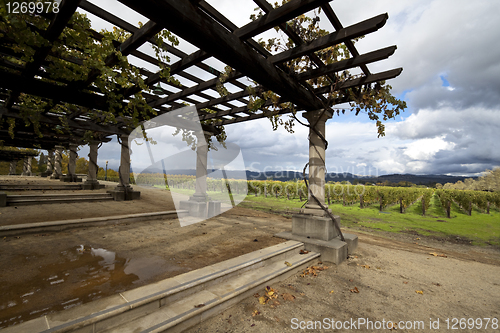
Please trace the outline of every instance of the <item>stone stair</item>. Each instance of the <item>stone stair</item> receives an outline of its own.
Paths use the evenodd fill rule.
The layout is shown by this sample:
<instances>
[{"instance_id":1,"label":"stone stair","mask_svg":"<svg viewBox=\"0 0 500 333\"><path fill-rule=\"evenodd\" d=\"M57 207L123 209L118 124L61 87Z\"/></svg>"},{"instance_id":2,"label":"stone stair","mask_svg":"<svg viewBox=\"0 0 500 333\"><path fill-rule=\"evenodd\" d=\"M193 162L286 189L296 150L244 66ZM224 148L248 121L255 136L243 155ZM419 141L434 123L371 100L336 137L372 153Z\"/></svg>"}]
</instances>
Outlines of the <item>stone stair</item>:
<instances>
[{"instance_id":1,"label":"stone stair","mask_svg":"<svg viewBox=\"0 0 500 333\"><path fill-rule=\"evenodd\" d=\"M96 201L100 201L113 200L112 194L106 193L90 193L88 194L47 194L25 195L7 195L6 199L7 206L39 205L40 204L69 203L90 202Z\"/></svg>"},{"instance_id":2,"label":"stone stair","mask_svg":"<svg viewBox=\"0 0 500 333\"><path fill-rule=\"evenodd\" d=\"M22 332L121 332L180 332L222 312L227 308L252 295L256 292L262 292L264 288L301 271L318 261L319 253L300 254L304 243L293 241L288 241L283 243L161 281L63 311L35 319L22 324L4 329L1 333Z\"/></svg>"}]
</instances>

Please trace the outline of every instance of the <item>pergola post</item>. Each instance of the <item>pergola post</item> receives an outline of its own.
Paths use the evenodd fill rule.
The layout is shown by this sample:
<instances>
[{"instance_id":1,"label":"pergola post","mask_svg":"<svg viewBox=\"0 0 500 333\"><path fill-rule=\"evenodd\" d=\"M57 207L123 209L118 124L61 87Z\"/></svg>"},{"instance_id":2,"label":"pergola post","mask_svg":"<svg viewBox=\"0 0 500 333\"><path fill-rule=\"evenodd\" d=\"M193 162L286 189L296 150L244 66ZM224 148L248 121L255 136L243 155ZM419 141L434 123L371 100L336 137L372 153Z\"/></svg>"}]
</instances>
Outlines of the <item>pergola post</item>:
<instances>
[{"instance_id":1,"label":"pergola post","mask_svg":"<svg viewBox=\"0 0 500 333\"><path fill-rule=\"evenodd\" d=\"M97 167L98 146L99 142L93 141L89 143L90 150L88 155L89 159L89 167L86 181L82 185L82 189L86 190L90 190L99 189L100 187L99 183L97 179L98 165Z\"/></svg>"},{"instance_id":2,"label":"pergola post","mask_svg":"<svg viewBox=\"0 0 500 333\"><path fill-rule=\"evenodd\" d=\"M213 134L209 132L204 131L196 133L197 140L196 159L197 157L196 166L196 186L194 195L190 199L190 201L205 202L207 201L207 172L208 150L209 150L208 143L209 140L212 135Z\"/></svg>"},{"instance_id":3,"label":"pergola post","mask_svg":"<svg viewBox=\"0 0 500 333\"><path fill-rule=\"evenodd\" d=\"M46 171L41 174L41 177L47 177L52 175L54 168L54 149L53 149L46 151L48 152L47 159L47 167Z\"/></svg>"},{"instance_id":4,"label":"pergola post","mask_svg":"<svg viewBox=\"0 0 500 333\"><path fill-rule=\"evenodd\" d=\"M16 169L17 163L18 161L16 160L14 160L10 162L9 173L9 175L16 175Z\"/></svg>"},{"instance_id":5,"label":"pergola post","mask_svg":"<svg viewBox=\"0 0 500 333\"><path fill-rule=\"evenodd\" d=\"M208 144L209 140L213 133L203 130L196 133L195 134L197 138L196 161L196 182L195 193L190 197L188 201L180 201L180 209L189 211L189 215L201 218L212 217L208 216L207 205L208 198L207 193L207 180L208 152L209 148ZM214 216L220 213L220 202L217 206L215 202L213 211L210 215Z\"/></svg>"},{"instance_id":6,"label":"pergola post","mask_svg":"<svg viewBox=\"0 0 500 333\"><path fill-rule=\"evenodd\" d=\"M22 176L32 176L31 168L32 162L32 156L26 156L23 161L23 169Z\"/></svg>"},{"instance_id":7,"label":"pergola post","mask_svg":"<svg viewBox=\"0 0 500 333\"><path fill-rule=\"evenodd\" d=\"M114 200L120 201L127 200L134 200L140 198L140 192L134 191L130 184L130 164L131 164L129 144L129 134L123 134L119 136L121 147L121 158L119 170L119 185L115 187L116 188L107 192L113 195Z\"/></svg>"},{"instance_id":8,"label":"pergola post","mask_svg":"<svg viewBox=\"0 0 500 333\"><path fill-rule=\"evenodd\" d=\"M307 111L304 116L308 121L310 126L309 137L309 183L308 204L302 209L300 213L292 216L292 232L283 232L275 235L279 237L304 242L306 250L321 253L322 260L339 264L347 258L348 253L352 253L356 249L358 237L355 235L343 233L344 241L341 237L334 224L340 225L340 217L331 215L331 211L326 212L321 206L327 208L325 201L325 157L326 121L332 117L331 111L325 110Z\"/></svg>"},{"instance_id":9,"label":"pergola post","mask_svg":"<svg viewBox=\"0 0 500 333\"><path fill-rule=\"evenodd\" d=\"M54 155L55 155L54 159L53 172L51 176L49 177L52 179L60 179L62 175L61 169L62 157L62 153L63 147L61 146L55 146L55 150Z\"/></svg>"},{"instance_id":10,"label":"pergola post","mask_svg":"<svg viewBox=\"0 0 500 333\"><path fill-rule=\"evenodd\" d=\"M326 121L332 117L331 111L317 110L315 111L306 112L304 116L308 121L310 126L309 135L309 183L308 202L302 212L307 214L311 214L319 216L325 216L325 212L321 208L313 197L313 194L323 205L325 201L325 143L322 138L326 138L326 133L325 129L326 125Z\"/></svg>"},{"instance_id":11,"label":"pergola post","mask_svg":"<svg viewBox=\"0 0 500 333\"><path fill-rule=\"evenodd\" d=\"M77 149L78 145L74 144L69 144L69 151L68 168L68 172L65 176L61 177L61 181L66 182L81 182L82 180L83 179L77 177L76 172L76 161L78 156Z\"/></svg>"}]
</instances>

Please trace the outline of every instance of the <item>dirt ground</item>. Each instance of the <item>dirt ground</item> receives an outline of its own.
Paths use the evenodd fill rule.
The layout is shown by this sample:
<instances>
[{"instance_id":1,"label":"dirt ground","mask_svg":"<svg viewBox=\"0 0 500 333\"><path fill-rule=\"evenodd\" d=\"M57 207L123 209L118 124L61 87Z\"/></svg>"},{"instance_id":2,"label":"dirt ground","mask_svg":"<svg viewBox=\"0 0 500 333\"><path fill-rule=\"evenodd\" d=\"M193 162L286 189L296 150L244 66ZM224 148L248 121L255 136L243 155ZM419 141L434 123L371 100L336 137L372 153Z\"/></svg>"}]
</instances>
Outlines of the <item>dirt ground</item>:
<instances>
[{"instance_id":1,"label":"dirt ground","mask_svg":"<svg viewBox=\"0 0 500 333\"><path fill-rule=\"evenodd\" d=\"M9 326L53 312L62 310L103 297L141 286L283 242L284 240L273 237L273 234L290 228L291 222L284 217L257 212L248 209L236 208L204 222L181 228L177 219L162 220L66 230L62 232L25 235L0 239L0 328ZM168 191L140 188L142 200L123 202L113 201L71 204L51 204L32 206L4 207L0 209L0 225L92 217L156 211L174 210Z\"/></svg>"},{"instance_id":2,"label":"dirt ground","mask_svg":"<svg viewBox=\"0 0 500 333\"><path fill-rule=\"evenodd\" d=\"M359 248L346 262L319 272L316 277L296 275L281 283L270 286L277 291L278 297L266 305L259 304L258 298L250 297L223 313L189 330L193 332L283 332L310 325L325 318L347 321L365 318L375 322L374 329L356 326L358 331L375 331L377 323L390 320L407 325L422 320L425 326L422 331L430 331L430 319L434 323L439 318L439 328L432 331L447 331L445 319L449 318L450 329L454 323L453 318L477 319L482 317L483 327L478 329L479 321L474 321L474 332L492 332L492 321L485 330L486 318L500 318L500 251L496 249L449 243L409 235L351 232L359 234ZM238 207L204 222L180 228L178 220L155 221L68 230L61 232L8 237L0 240L0 328L71 307L119 292L137 287L282 242L273 236L277 232L291 229L291 220L284 217ZM168 192L141 189L141 200L123 203L117 202L44 205L0 208L0 224L36 222L84 217L116 215L139 212L147 206L152 211L168 210ZM409 332L414 330L400 327L396 332ZM331 331L323 325L322 331ZM347 329L332 329L339 332ZM320 330L317 322L316 331Z\"/></svg>"},{"instance_id":3,"label":"dirt ground","mask_svg":"<svg viewBox=\"0 0 500 333\"><path fill-rule=\"evenodd\" d=\"M278 284L269 286L280 296L264 305L260 304L257 297L249 297L235 306L191 329L187 332L291 332L303 328L307 331L334 331L338 332L355 331L365 332L388 331L388 320L396 324L396 332L435 332L457 331L453 327L469 332L498 332L500 315L500 269L498 259L487 264L473 261L475 256L464 258L467 253L460 245L455 245L446 250L421 246L409 246L399 243L395 246L392 241L368 235L360 235L359 248L345 263L317 272L317 277L296 275ZM255 296L262 296L266 293L264 289ZM489 327L485 329L486 321L490 318ZM454 246L460 248L455 252L451 251ZM460 321L463 317L464 321L461 328Z\"/></svg>"},{"instance_id":4,"label":"dirt ground","mask_svg":"<svg viewBox=\"0 0 500 333\"><path fill-rule=\"evenodd\" d=\"M82 202L77 205L69 204L51 204L32 206L14 206L2 207L0 211L0 226L5 225L63 220L82 218L101 217L130 214L152 212L176 210L169 192L155 189L147 189L138 187L137 190L141 191L141 200L135 201L122 201ZM100 183L106 185L106 188L92 191L72 190L32 191L22 190L18 191L0 190L10 195L49 194L85 194L106 193L106 191L114 188L118 184L112 182L100 181ZM13 176L0 176L0 184L5 185L27 184L38 185L62 185L70 183L64 183L59 180L51 180L46 178Z\"/></svg>"}]
</instances>

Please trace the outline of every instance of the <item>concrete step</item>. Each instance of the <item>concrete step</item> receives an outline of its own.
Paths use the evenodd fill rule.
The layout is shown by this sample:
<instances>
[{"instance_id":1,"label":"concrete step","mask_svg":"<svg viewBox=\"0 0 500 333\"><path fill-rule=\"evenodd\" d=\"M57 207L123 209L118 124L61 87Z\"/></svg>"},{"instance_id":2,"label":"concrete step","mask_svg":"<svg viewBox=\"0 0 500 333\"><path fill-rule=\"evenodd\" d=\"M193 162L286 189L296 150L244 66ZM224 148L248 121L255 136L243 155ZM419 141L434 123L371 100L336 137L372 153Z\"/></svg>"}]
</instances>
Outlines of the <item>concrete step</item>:
<instances>
[{"instance_id":1,"label":"concrete step","mask_svg":"<svg viewBox=\"0 0 500 333\"><path fill-rule=\"evenodd\" d=\"M26 195L7 195L7 205L10 206L17 205L15 206L30 205L44 204L61 203L67 203L88 202L97 201L114 200L110 193L91 193L87 194L48 194Z\"/></svg>"},{"instance_id":2,"label":"concrete step","mask_svg":"<svg viewBox=\"0 0 500 333\"><path fill-rule=\"evenodd\" d=\"M175 219L176 218L187 216L188 212L181 210L176 211L168 211L145 213L118 215L101 217L83 218L69 220L65 220L42 222L8 225L0 226L0 237L13 236L17 236L25 234L52 232L56 232L69 229L83 227L90 227L119 224L124 223L131 223L147 221Z\"/></svg>"},{"instance_id":3,"label":"concrete step","mask_svg":"<svg viewBox=\"0 0 500 333\"><path fill-rule=\"evenodd\" d=\"M0 183L0 190L6 190L4 191L11 190L9 191L22 190L80 190L82 189L81 184L61 185L56 184L52 185L1 185Z\"/></svg>"},{"instance_id":4,"label":"concrete step","mask_svg":"<svg viewBox=\"0 0 500 333\"><path fill-rule=\"evenodd\" d=\"M262 292L266 286L282 280L316 262L320 253L299 254L304 244L296 241L288 241L283 243L164 280L156 283L141 287L63 311L32 320L19 325L4 329L1 333L18 332L108 332L144 332L181 331L217 314L256 292Z\"/></svg>"},{"instance_id":5,"label":"concrete step","mask_svg":"<svg viewBox=\"0 0 500 333\"><path fill-rule=\"evenodd\" d=\"M180 332L222 312L229 307L258 292L262 295L265 287L285 279L310 265L311 261L317 258L320 254L312 253L302 255L297 252L286 261L293 265L288 267L283 261L276 261L263 267L258 268L204 289L192 295L183 298L175 302L169 303L148 315L140 317L134 320L103 331L107 333L160 332Z\"/></svg>"}]
</instances>

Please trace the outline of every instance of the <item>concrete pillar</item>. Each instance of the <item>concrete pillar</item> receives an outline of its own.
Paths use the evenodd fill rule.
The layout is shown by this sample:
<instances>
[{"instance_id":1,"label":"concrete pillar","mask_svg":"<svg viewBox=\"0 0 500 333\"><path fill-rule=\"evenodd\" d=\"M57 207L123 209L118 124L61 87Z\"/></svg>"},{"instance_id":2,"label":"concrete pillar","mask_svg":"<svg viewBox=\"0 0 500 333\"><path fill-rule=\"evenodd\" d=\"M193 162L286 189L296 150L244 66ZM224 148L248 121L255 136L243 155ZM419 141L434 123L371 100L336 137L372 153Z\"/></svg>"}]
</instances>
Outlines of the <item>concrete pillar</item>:
<instances>
[{"instance_id":1,"label":"concrete pillar","mask_svg":"<svg viewBox=\"0 0 500 333\"><path fill-rule=\"evenodd\" d=\"M197 148L196 153L197 157L196 166L196 186L194 195L189 199L192 201L203 202L207 202L207 176L208 146L208 142L213 133L203 131L196 134L197 138Z\"/></svg>"},{"instance_id":2,"label":"concrete pillar","mask_svg":"<svg viewBox=\"0 0 500 333\"><path fill-rule=\"evenodd\" d=\"M62 153L63 147L61 146L55 146L55 150L54 154L55 154L54 160L53 171L52 175L49 177L52 179L60 179L62 174L61 168L62 158Z\"/></svg>"},{"instance_id":3,"label":"concrete pillar","mask_svg":"<svg viewBox=\"0 0 500 333\"><path fill-rule=\"evenodd\" d=\"M338 265L347 258L347 255L353 253L357 247L358 239L356 235L344 233L342 236L340 232L340 217L332 215L331 212L327 213L321 208L309 192L308 194L309 200L307 205L302 209L300 214L296 214L292 216L292 232L282 232L274 236L303 242L305 250L321 253L321 258L323 262L331 262ZM323 206L325 202L325 193L324 189L325 181L325 144L321 137L326 138L325 127L326 121L332 117L332 113L328 111L319 110L307 112L304 116L308 121L311 126L309 136L309 189ZM311 128L315 128L319 135L315 131Z\"/></svg>"},{"instance_id":4,"label":"concrete pillar","mask_svg":"<svg viewBox=\"0 0 500 333\"><path fill-rule=\"evenodd\" d=\"M16 175L16 170L17 162L19 162L15 160L10 162L9 175Z\"/></svg>"},{"instance_id":5,"label":"concrete pillar","mask_svg":"<svg viewBox=\"0 0 500 333\"><path fill-rule=\"evenodd\" d=\"M46 171L48 175L51 175L53 173L54 169L54 149L48 151L47 162L47 169Z\"/></svg>"},{"instance_id":6,"label":"concrete pillar","mask_svg":"<svg viewBox=\"0 0 500 333\"><path fill-rule=\"evenodd\" d=\"M54 150L47 150L48 153L47 158L47 167L46 171L40 174L41 177L49 177L51 176L53 172L54 158Z\"/></svg>"},{"instance_id":7,"label":"concrete pillar","mask_svg":"<svg viewBox=\"0 0 500 333\"><path fill-rule=\"evenodd\" d=\"M85 183L84 182L81 188L91 190L100 188L99 183L97 179L98 165L97 167L98 145L99 144L96 140L89 143L90 150L88 155L89 159L89 168L87 176L87 179Z\"/></svg>"},{"instance_id":8,"label":"concrete pillar","mask_svg":"<svg viewBox=\"0 0 500 333\"><path fill-rule=\"evenodd\" d=\"M325 203L325 192L324 188L325 184L325 144L321 137L310 127L309 136L309 183L308 204L306 204L304 211L306 213L323 216L324 212L311 195L311 192L321 203ZM332 113L329 111L317 110L315 111L310 111L305 113L304 117L308 120L309 124L315 128L317 132L325 138L326 136L325 127L326 121L332 117Z\"/></svg>"},{"instance_id":9,"label":"concrete pillar","mask_svg":"<svg viewBox=\"0 0 500 333\"><path fill-rule=\"evenodd\" d=\"M119 169L119 184L116 188L122 190L127 190L131 189L130 184L130 152L128 139L129 135L120 135L121 143L121 157Z\"/></svg>"},{"instance_id":10,"label":"concrete pillar","mask_svg":"<svg viewBox=\"0 0 500 333\"><path fill-rule=\"evenodd\" d=\"M32 162L32 156L28 156L24 158L23 163L23 169L22 176L32 176L31 168Z\"/></svg>"},{"instance_id":11,"label":"concrete pillar","mask_svg":"<svg viewBox=\"0 0 500 333\"><path fill-rule=\"evenodd\" d=\"M130 185L130 152L128 139L129 135L120 134L121 144L121 158L119 170L119 185L113 190L107 192L112 194L115 200L119 201L128 200L132 200L139 199L140 195L140 192L134 191Z\"/></svg>"},{"instance_id":12,"label":"concrete pillar","mask_svg":"<svg viewBox=\"0 0 500 333\"><path fill-rule=\"evenodd\" d=\"M68 182L81 182L82 180L83 179L77 177L76 174L76 161L78 156L77 149L78 145L74 144L69 144L69 152L68 167L68 171L66 175L62 177L61 176L61 181Z\"/></svg>"},{"instance_id":13,"label":"concrete pillar","mask_svg":"<svg viewBox=\"0 0 500 333\"><path fill-rule=\"evenodd\" d=\"M73 176L71 177L76 177L76 160L78 156L77 151L77 145L73 144L70 144L69 147L70 152L69 153L68 171L68 175Z\"/></svg>"}]
</instances>

